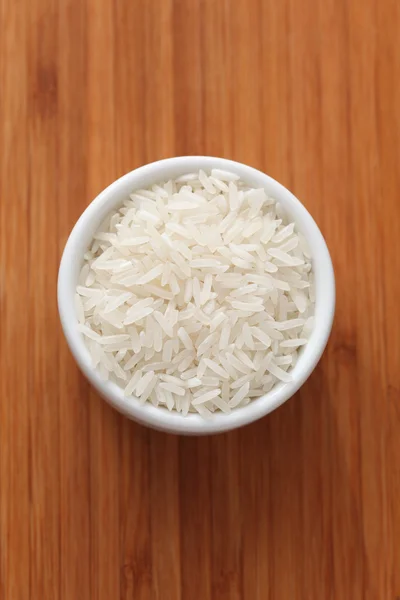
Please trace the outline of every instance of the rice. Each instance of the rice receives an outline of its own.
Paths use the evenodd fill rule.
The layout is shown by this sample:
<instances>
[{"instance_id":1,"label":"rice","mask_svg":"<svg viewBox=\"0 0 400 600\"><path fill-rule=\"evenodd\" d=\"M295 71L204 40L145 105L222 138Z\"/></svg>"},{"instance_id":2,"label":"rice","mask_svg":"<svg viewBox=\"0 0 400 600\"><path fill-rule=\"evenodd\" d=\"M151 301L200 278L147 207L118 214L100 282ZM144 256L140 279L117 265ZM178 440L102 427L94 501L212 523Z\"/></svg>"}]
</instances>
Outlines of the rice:
<instances>
[{"instance_id":1,"label":"rice","mask_svg":"<svg viewBox=\"0 0 400 600\"><path fill-rule=\"evenodd\" d=\"M133 192L120 207L104 219L85 254L74 300L79 330L91 355L93 367L97 369L102 379L117 382L128 399L136 396L140 402L177 411L183 415L193 411L208 419L216 411L228 413L249 403L278 384L291 381L291 372L314 327L314 290L311 257L306 241L273 198L268 197L264 189L250 188L233 173L214 168L212 171L185 174L176 179Z\"/></svg>"}]
</instances>

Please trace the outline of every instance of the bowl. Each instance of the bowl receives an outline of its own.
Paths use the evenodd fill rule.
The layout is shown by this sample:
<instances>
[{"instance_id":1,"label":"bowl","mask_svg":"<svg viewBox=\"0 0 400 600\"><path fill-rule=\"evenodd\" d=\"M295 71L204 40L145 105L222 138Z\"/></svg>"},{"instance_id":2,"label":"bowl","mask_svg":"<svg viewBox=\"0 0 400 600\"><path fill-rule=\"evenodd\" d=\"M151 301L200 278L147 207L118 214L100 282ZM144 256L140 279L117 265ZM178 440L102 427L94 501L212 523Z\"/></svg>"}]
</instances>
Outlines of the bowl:
<instances>
[{"instance_id":1,"label":"bowl","mask_svg":"<svg viewBox=\"0 0 400 600\"><path fill-rule=\"evenodd\" d=\"M105 400L126 416L144 425L171 433L194 435L211 434L234 429L260 419L278 407L295 394L315 368L324 350L332 327L335 305L335 282L331 258L325 241L316 223L301 202L285 187L264 173L244 164L225 159L205 156L186 156L165 159L138 168L121 177L99 194L84 211L74 227L65 246L60 265L58 279L58 303L60 319L67 342L74 357L82 372ZM277 384L271 391L229 414L217 412L209 419L205 419L198 414L189 413L186 417L162 407L154 407L151 403L140 404L136 398L125 398L122 388L112 381L103 381L91 364L91 359L81 334L77 328L78 321L75 313L74 296L84 255L96 230L107 214L120 205L133 190L147 187L157 182L177 177L185 173L201 169L209 171L213 168L232 171L252 187L263 187L269 195L281 203L288 215L307 239L312 256L315 284L315 325L308 342L304 347L295 366L291 371L292 379L290 383Z\"/></svg>"}]
</instances>

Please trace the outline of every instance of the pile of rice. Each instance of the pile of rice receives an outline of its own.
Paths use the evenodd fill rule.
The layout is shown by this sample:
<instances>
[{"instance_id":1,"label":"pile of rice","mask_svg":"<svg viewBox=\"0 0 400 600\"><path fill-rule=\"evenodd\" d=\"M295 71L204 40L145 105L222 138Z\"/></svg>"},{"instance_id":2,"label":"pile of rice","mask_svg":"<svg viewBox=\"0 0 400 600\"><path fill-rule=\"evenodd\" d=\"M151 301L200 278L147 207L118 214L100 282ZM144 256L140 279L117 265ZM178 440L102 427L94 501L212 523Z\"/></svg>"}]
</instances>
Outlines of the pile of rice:
<instances>
[{"instance_id":1,"label":"pile of rice","mask_svg":"<svg viewBox=\"0 0 400 600\"><path fill-rule=\"evenodd\" d=\"M270 391L277 382L289 382L300 348L306 344L313 326L314 301L311 257L304 238L286 217L281 206L262 189L250 188L233 173L214 169L209 173L200 171L132 193L122 206L107 217L94 236L93 243L85 255L76 295L76 307L79 325L96 369L104 380L111 379L123 388L126 396L183 413L196 412L207 418L217 409L227 413Z\"/></svg>"}]
</instances>

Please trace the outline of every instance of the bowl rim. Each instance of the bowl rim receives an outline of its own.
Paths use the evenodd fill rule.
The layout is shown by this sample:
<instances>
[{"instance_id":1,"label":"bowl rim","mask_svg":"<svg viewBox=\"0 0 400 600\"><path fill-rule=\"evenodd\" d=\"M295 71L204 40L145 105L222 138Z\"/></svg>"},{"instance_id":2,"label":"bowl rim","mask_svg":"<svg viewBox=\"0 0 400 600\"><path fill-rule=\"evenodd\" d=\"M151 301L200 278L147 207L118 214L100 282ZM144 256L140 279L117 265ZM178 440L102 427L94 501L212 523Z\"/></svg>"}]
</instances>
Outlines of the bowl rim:
<instances>
[{"instance_id":1,"label":"bowl rim","mask_svg":"<svg viewBox=\"0 0 400 600\"><path fill-rule=\"evenodd\" d=\"M87 206L72 229L65 246L59 268L57 290L59 316L67 343L81 371L105 400L120 412L141 424L170 433L196 435L224 432L248 424L261 418L276 409L297 392L315 368L325 348L331 331L335 308L335 280L332 262L326 243L316 223L306 208L287 188L265 173L243 163L223 158L207 156L178 156L155 161L130 171L110 184ZM139 186L141 180L155 183L168 177L167 173L172 171L171 177L176 177L175 173L182 173L211 168L233 171L246 180L255 181L280 201L306 237L311 249L316 288L316 325L303 352L292 372L293 379L290 383L277 384L271 391L229 414L217 413L207 420L197 414L191 413L185 417L162 407L155 407L149 403L142 404L135 398L125 398L121 387L111 381L103 382L98 373L91 365L88 351L78 330L73 299L83 251L81 247L86 248L85 235L88 242L104 216L121 203L124 196Z\"/></svg>"}]
</instances>

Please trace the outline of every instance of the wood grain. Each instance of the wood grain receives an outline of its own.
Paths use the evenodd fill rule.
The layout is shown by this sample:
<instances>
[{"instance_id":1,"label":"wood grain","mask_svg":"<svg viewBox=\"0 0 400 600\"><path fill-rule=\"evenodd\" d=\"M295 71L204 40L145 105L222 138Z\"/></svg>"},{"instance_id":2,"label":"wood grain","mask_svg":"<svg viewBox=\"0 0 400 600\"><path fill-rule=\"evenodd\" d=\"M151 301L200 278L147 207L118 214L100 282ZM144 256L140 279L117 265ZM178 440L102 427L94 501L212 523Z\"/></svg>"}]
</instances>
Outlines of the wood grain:
<instances>
[{"instance_id":1,"label":"wood grain","mask_svg":"<svg viewBox=\"0 0 400 600\"><path fill-rule=\"evenodd\" d=\"M400 321L398 303L400 295L400 51L400 5L398 0L189 0L0 0L0 600L208 600L393 600L400 595ZM270 416L242 430L211 438L185 439L153 432L126 420L101 401L79 373L62 337L56 306L56 276L62 248L77 217L96 194L118 176L146 162L182 153L219 155L246 162L276 177L302 199L322 228L332 253L337 279L337 312L331 340L318 368L296 397Z\"/></svg>"}]
</instances>

